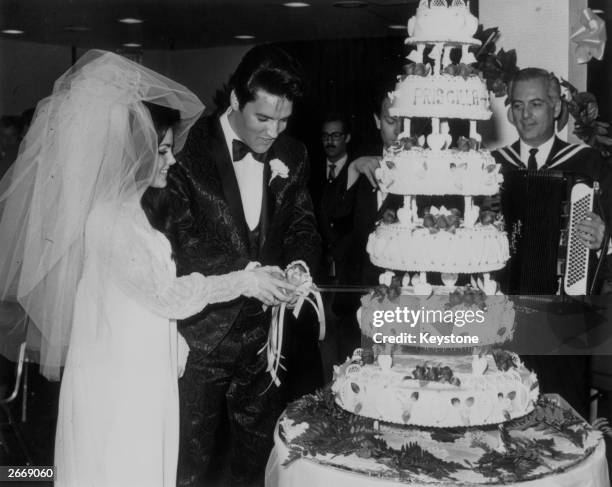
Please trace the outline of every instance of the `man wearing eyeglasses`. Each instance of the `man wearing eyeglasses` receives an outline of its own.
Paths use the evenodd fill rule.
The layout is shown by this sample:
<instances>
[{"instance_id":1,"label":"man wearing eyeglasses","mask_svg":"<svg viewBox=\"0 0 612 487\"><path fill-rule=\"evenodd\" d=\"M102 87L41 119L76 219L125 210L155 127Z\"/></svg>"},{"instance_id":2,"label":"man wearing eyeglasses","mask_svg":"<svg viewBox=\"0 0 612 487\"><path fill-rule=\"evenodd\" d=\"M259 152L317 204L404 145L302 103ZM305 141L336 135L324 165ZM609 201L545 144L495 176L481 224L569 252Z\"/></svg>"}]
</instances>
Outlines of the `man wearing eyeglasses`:
<instances>
[{"instance_id":1,"label":"man wearing eyeglasses","mask_svg":"<svg viewBox=\"0 0 612 487\"><path fill-rule=\"evenodd\" d=\"M322 147L326 157L325 164L319 167L319 177L313 182L314 192L321 194L316 205L319 227L323 242L323 256L321 270L319 278L324 282L335 283L343 272L345 259L348 249L352 227L352 198L347 195L348 153L348 147L351 137L349 123L346 117L340 113L330 113L323 119L321 134Z\"/></svg>"}]
</instances>

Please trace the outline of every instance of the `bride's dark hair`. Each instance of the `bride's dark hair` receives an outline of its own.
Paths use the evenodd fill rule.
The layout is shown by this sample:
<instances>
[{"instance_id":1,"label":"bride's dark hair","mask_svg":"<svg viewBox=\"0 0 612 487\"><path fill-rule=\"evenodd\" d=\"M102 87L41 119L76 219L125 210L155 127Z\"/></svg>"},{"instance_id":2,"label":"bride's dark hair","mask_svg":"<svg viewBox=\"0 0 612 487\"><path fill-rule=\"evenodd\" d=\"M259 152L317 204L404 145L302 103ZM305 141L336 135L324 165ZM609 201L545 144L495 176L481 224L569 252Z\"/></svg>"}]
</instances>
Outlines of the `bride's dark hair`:
<instances>
[{"instance_id":1,"label":"bride's dark hair","mask_svg":"<svg viewBox=\"0 0 612 487\"><path fill-rule=\"evenodd\" d=\"M159 188L149 187L145 191L141 199L141 204L149 222L152 227L166 235L174 250L174 245L176 238L176 233L174 224L171 218L169 195L165 188ZM158 142L161 142L168 129L173 128L180 120L180 111L148 102L142 102L149 112L158 138Z\"/></svg>"}]
</instances>

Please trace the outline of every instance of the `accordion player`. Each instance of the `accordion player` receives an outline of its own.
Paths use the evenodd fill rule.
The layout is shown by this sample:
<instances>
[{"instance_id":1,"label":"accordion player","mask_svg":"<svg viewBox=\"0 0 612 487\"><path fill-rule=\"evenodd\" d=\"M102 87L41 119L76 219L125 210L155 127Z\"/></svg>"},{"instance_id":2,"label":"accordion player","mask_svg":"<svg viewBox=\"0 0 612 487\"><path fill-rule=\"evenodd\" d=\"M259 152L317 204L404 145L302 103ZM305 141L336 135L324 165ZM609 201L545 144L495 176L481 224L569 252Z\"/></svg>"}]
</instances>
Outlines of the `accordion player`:
<instances>
[{"instance_id":1,"label":"accordion player","mask_svg":"<svg viewBox=\"0 0 612 487\"><path fill-rule=\"evenodd\" d=\"M594 276L594 264L590 250L580 239L575 225L586 217L586 213L596 208L599 191L598 182L584 174L551 170L545 171L514 170L506 172L501 190L501 206L510 247L510 258L505 270L500 273L499 279L504 291L509 294L532 294L549 295L553 294L588 295Z\"/></svg>"}]
</instances>

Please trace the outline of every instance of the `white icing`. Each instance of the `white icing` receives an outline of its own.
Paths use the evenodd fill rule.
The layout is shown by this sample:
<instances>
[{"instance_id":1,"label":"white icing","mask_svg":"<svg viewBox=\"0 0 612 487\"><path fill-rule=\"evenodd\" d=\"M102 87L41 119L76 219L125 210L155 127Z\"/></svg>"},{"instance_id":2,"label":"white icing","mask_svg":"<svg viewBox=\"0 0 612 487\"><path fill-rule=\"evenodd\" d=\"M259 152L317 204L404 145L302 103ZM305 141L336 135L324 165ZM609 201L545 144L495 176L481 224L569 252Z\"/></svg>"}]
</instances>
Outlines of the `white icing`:
<instances>
[{"instance_id":1,"label":"white icing","mask_svg":"<svg viewBox=\"0 0 612 487\"><path fill-rule=\"evenodd\" d=\"M461 151L456 149L444 150L435 152L428 149L417 147L394 154L390 151L385 152L381 165L377 170L376 176L385 192L404 195L418 194L431 195L445 195L452 194L468 196L496 194L503 179L499 171L500 167L495 161L488 151L482 150Z\"/></svg>"},{"instance_id":2,"label":"white icing","mask_svg":"<svg viewBox=\"0 0 612 487\"><path fill-rule=\"evenodd\" d=\"M509 248L508 239L505 233L490 225L456 229L455 234L443 230L431 234L429 229L420 227L416 229L397 224L380 224L374 233L370 234L367 245L367 250L373 263L379 267L407 271L422 271L464 273L490 272L502 268L509 257Z\"/></svg>"},{"instance_id":3,"label":"white icing","mask_svg":"<svg viewBox=\"0 0 612 487\"><path fill-rule=\"evenodd\" d=\"M455 357L426 356L400 357L403 361L384 373L377 364L362 366L359 377L342 375L336 378L332 386L339 405L354 413L353 406L356 402L354 389L346 386L347 381L360 383L359 404L359 414L379 420L396 423L424 426L451 427L495 424L525 415L532 410L539 394L539 390L534 375L522 366L505 372L498 370L492 357L487 355L488 367L485 373L479 377L459 372L454 374L462 383L458 386L447 383L415 380L410 378L415 367L426 362L448 366L453 370L469 367L470 356Z\"/></svg>"},{"instance_id":4,"label":"white icing","mask_svg":"<svg viewBox=\"0 0 612 487\"><path fill-rule=\"evenodd\" d=\"M461 43L481 44L478 40L472 38L478 27L478 19L470 13L469 9L463 1L455 1L449 7L445 0L433 0L430 5L427 0L422 0L415 15L409 19L408 26L409 42L438 42L443 41Z\"/></svg>"}]
</instances>

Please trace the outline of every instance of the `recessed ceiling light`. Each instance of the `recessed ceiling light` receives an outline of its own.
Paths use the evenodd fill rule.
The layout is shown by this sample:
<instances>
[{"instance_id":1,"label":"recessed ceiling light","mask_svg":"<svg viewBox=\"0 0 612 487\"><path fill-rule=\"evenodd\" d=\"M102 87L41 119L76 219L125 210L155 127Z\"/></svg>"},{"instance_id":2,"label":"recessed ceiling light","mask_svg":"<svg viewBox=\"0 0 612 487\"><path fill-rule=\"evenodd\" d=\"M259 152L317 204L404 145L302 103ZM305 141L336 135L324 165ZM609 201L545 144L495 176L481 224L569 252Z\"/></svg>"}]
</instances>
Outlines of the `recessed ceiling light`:
<instances>
[{"instance_id":1,"label":"recessed ceiling light","mask_svg":"<svg viewBox=\"0 0 612 487\"><path fill-rule=\"evenodd\" d=\"M131 18L127 17L129 18L123 18L118 20L118 22L126 24L139 24L143 23L143 20L136 18Z\"/></svg>"},{"instance_id":2,"label":"recessed ceiling light","mask_svg":"<svg viewBox=\"0 0 612 487\"><path fill-rule=\"evenodd\" d=\"M123 46L126 47L133 48L137 48L142 47L142 44L138 43L124 43Z\"/></svg>"},{"instance_id":3,"label":"recessed ceiling light","mask_svg":"<svg viewBox=\"0 0 612 487\"><path fill-rule=\"evenodd\" d=\"M16 29L7 29L0 31L5 34L16 35L24 34L24 31Z\"/></svg>"},{"instance_id":4,"label":"recessed ceiling light","mask_svg":"<svg viewBox=\"0 0 612 487\"><path fill-rule=\"evenodd\" d=\"M238 35L234 36L235 39L244 40L250 40L255 38L254 36L250 35Z\"/></svg>"},{"instance_id":5,"label":"recessed ceiling light","mask_svg":"<svg viewBox=\"0 0 612 487\"><path fill-rule=\"evenodd\" d=\"M89 27L83 26L68 26L64 28L65 31L76 32L85 32L93 30Z\"/></svg>"},{"instance_id":6,"label":"recessed ceiling light","mask_svg":"<svg viewBox=\"0 0 612 487\"><path fill-rule=\"evenodd\" d=\"M342 1L338 1L333 4L334 7L345 8L360 8L365 7L369 4L365 1L357 0L344 0Z\"/></svg>"},{"instance_id":7,"label":"recessed ceiling light","mask_svg":"<svg viewBox=\"0 0 612 487\"><path fill-rule=\"evenodd\" d=\"M402 24L392 24L388 26L389 29L398 30L402 30L406 28L406 25Z\"/></svg>"},{"instance_id":8,"label":"recessed ceiling light","mask_svg":"<svg viewBox=\"0 0 612 487\"><path fill-rule=\"evenodd\" d=\"M309 3L301 2L288 2L283 4L284 6L292 8L309 7L310 5Z\"/></svg>"}]
</instances>

